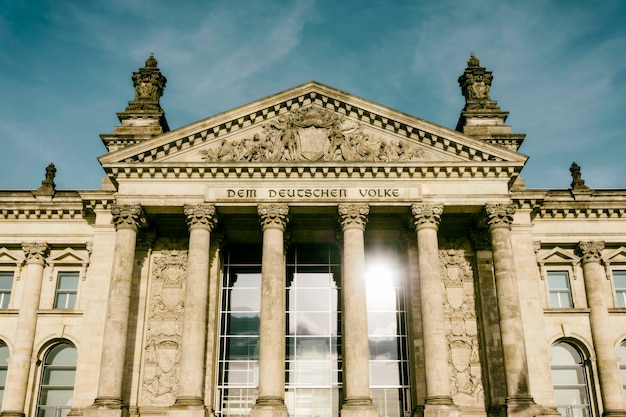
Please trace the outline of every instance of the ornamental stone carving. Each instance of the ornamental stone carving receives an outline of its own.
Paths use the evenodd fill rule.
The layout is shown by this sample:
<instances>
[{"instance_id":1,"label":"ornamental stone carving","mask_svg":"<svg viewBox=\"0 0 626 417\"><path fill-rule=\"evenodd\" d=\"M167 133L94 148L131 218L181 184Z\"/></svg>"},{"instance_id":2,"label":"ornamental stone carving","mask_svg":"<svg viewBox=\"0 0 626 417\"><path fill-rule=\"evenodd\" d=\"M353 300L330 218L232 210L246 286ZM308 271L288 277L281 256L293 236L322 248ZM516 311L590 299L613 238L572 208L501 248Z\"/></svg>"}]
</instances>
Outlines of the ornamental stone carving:
<instances>
[{"instance_id":1,"label":"ornamental stone carving","mask_svg":"<svg viewBox=\"0 0 626 417\"><path fill-rule=\"evenodd\" d=\"M188 226L191 229L195 227L201 227L206 228L211 232L217 223L216 210L214 205L208 204L199 204L197 205L185 205L184 212Z\"/></svg>"},{"instance_id":2,"label":"ornamental stone carving","mask_svg":"<svg viewBox=\"0 0 626 417\"><path fill-rule=\"evenodd\" d=\"M135 88L135 100L130 102L127 110L160 110L160 106L159 102L164 90L167 79L161 73L157 65L157 61L152 53L145 63L145 67L140 68L138 72L133 72L132 80Z\"/></svg>"},{"instance_id":3,"label":"ornamental stone carving","mask_svg":"<svg viewBox=\"0 0 626 417\"><path fill-rule=\"evenodd\" d=\"M27 243L22 243L22 249L24 252L25 263L45 263L45 259L48 255L49 247L47 243L39 242L29 242Z\"/></svg>"},{"instance_id":4,"label":"ornamental stone carving","mask_svg":"<svg viewBox=\"0 0 626 417\"><path fill-rule=\"evenodd\" d=\"M513 216L515 212L515 206L511 204L488 204L485 206L486 222L490 228L503 227L510 228L513 221Z\"/></svg>"},{"instance_id":5,"label":"ornamental stone carving","mask_svg":"<svg viewBox=\"0 0 626 417\"><path fill-rule=\"evenodd\" d=\"M492 83L493 76L491 71L487 71L485 67L481 67L479 61L473 53L472 53L468 61L468 65L463 74L459 77L458 81L466 101L465 110L481 110L486 109L497 110L496 102L492 101L490 95L490 87Z\"/></svg>"},{"instance_id":6,"label":"ornamental stone carving","mask_svg":"<svg viewBox=\"0 0 626 417\"><path fill-rule=\"evenodd\" d=\"M416 230L426 227L434 228L437 229L440 223L444 206L441 204L413 204L411 207L411 211L413 218L413 222Z\"/></svg>"},{"instance_id":7,"label":"ornamental stone carving","mask_svg":"<svg viewBox=\"0 0 626 417\"><path fill-rule=\"evenodd\" d=\"M597 241L595 242L584 242L580 241L578 247L582 260L582 264L589 262L595 262L599 263L602 262L602 256L601 252L604 248L604 242Z\"/></svg>"},{"instance_id":8,"label":"ornamental stone carving","mask_svg":"<svg viewBox=\"0 0 626 417\"><path fill-rule=\"evenodd\" d=\"M313 106L308 108L295 110L279 116L274 120L264 124L261 132L240 140L230 140L224 139L216 149L201 150L201 155L204 160L212 162L268 162L291 161L372 161L391 162L420 160L424 155L424 151L407 142L377 138L365 133L358 122L346 120L344 116L329 110Z\"/></svg>"},{"instance_id":9,"label":"ornamental stone carving","mask_svg":"<svg viewBox=\"0 0 626 417\"><path fill-rule=\"evenodd\" d=\"M113 218L113 222L117 228L132 228L137 230L147 224L147 220L143 211L143 208L139 205L112 205L111 211Z\"/></svg>"},{"instance_id":10,"label":"ornamental stone carving","mask_svg":"<svg viewBox=\"0 0 626 417\"><path fill-rule=\"evenodd\" d=\"M178 390L179 377L178 373L181 350L182 330L188 254L186 250L172 249L163 249L153 255L150 282L150 286L146 318L147 327L145 339L141 399L145 404L166 406L171 404L175 401ZM159 246L166 242L161 240Z\"/></svg>"},{"instance_id":11,"label":"ornamental stone carving","mask_svg":"<svg viewBox=\"0 0 626 417\"><path fill-rule=\"evenodd\" d=\"M273 204L262 204L258 206L258 214L260 218L260 223L263 230L269 227L279 228L284 231L289 220L288 217L289 208L287 205Z\"/></svg>"},{"instance_id":12,"label":"ornamental stone carving","mask_svg":"<svg viewBox=\"0 0 626 417\"><path fill-rule=\"evenodd\" d=\"M442 248L439 253L441 275L445 290L444 305L444 311L446 335L450 349L449 364L449 369L451 393L455 404L463 406L480 406L484 401L481 367L479 356L478 328L476 314L474 281L473 270L470 260L472 256L469 240L461 239L451 241L447 240L439 244Z\"/></svg>"},{"instance_id":13,"label":"ornamental stone carving","mask_svg":"<svg viewBox=\"0 0 626 417\"><path fill-rule=\"evenodd\" d=\"M339 217L339 221L343 230L347 228L358 227L364 230L368 221L369 207L367 204L339 204L338 209Z\"/></svg>"}]
</instances>

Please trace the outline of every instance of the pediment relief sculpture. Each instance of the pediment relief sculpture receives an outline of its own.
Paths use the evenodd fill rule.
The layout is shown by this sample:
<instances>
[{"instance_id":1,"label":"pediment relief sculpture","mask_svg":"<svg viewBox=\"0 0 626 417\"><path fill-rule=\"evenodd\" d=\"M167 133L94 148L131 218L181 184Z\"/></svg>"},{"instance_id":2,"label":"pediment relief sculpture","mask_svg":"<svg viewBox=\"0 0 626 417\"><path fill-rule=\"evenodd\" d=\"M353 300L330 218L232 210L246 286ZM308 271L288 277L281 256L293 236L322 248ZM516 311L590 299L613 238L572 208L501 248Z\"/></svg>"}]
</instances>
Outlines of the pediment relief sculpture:
<instances>
[{"instance_id":1,"label":"pediment relief sculpture","mask_svg":"<svg viewBox=\"0 0 626 417\"><path fill-rule=\"evenodd\" d=\"M261 133L256 133L251 138L235 139L223 139L220 145L211 149L204 149L200 151L202 159L208 162L262 162L305 161L313 162L324 161L362 161L395 162L419 160L424 157L424 151L413 145L403 141L384 139L364 132L360 124L332 111L312 106L308 108L295 110L284 114L263 125Z\"/></svg>"}]
</instances>

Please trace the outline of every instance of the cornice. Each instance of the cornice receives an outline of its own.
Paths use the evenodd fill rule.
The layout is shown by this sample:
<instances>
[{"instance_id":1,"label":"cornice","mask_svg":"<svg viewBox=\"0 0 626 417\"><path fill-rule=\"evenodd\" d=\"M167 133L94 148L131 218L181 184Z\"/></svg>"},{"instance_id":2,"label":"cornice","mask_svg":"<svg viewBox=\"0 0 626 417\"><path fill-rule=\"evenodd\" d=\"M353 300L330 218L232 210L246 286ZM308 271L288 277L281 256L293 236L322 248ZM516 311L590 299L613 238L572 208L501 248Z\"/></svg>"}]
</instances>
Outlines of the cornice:
<instances>
[{"instance_id":1,"label":"cornice","mask_svg":"<svg viewBox=\"0 0 626 417\"><path fill-rule=\"evenodd\" d=\"M626 190L591 190L583 195L567 190L528 190L513 193L512 199L519 209L531 210L533 217L550 219L599 218L624 218L626 213Z\"/></svg>"},{"instance_id":2,"label":"cornice","mask_svg":"<svg viewBox=\"0 0 626 417\"><path fill-rule=\"evenodd\" d=\"M119 180L150 178L155 179L208 179L247 178L251 179L294 178L328 179L337 178L356 178L360 179L379 178L397 178L404 177L414 179L443 178L477 179L492 178L509 180L520 172L522 165L514 162L485 162L473 165L466 162L426 163L390 163L375 165L371 163L344 163L338 164L313 164L293 163L289 164L215 163L194 164L184 163L137 164L133 163L119 163L105 167L105 172Z\"/></svg>"},{"instance_id":3,"label":"cornice","mask_svg":"<svg viewBox=\"0 0 626 417\"><path fill-rule=\"evenodd\" d=\"M0 219L9 220L84 220L85 211L92 211L99 208L108 210L114 199L112 192L93 190L95 191L66 191L60 192L44 200L35 196L29 191L16 191L0 192Z\"/></svg>"}]
</instances>

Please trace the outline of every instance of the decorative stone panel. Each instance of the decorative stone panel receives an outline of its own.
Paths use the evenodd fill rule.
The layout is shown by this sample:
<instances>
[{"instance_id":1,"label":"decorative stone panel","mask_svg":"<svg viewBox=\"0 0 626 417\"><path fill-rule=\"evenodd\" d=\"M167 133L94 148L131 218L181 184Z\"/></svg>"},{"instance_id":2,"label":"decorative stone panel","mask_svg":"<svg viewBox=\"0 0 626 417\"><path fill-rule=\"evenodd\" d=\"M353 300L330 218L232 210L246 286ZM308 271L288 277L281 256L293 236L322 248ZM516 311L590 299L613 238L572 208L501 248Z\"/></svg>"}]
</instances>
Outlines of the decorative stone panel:
<instances>
[{"instance_id":1,"label":"decorative stone panel","mask_svg":"<svg viewBox=\"0 0 626 417\"><path fill-rule=\"evenodd\" d=\"M481 366L479 352L478 327L475 303L474 274L470 260L472 255L468 241L457 241L441 243L439 253L441 274L444 285L444 311L445 323L450 355L449 362L451 393L455 404L464 407L484 407L484 397Z\"/></svg>"},{"instance_id":2,"label":"decorative stone panel","mask_svg":"<svg viewBox=\"0 0 626 417\"><path fill-rule=\"evenodd\" d=\"M152 265L150 278L149 301L146 314L146 321L147 325L144 346L144 353L141 392L141 403L152 406L168 406L174 403L178 392L179 374L179 365L181 350L183 318L188 255L187 250L177 249L164 249L152 256ZM175 247L181 245L174 245L168 242L160 242L157 246Z\"/></svg>"}]
</instances>

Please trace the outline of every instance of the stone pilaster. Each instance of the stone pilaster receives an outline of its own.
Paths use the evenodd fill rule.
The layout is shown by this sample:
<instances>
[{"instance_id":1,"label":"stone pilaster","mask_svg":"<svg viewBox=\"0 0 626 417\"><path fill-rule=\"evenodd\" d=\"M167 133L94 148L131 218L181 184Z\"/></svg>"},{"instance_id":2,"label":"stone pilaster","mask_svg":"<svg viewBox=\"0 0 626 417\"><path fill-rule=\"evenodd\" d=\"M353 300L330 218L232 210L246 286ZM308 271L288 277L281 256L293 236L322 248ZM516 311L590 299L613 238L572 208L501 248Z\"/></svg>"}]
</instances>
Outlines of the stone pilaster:
<instances>
[{"instance_id":1,"label":"stone pilaster","mask_svg":"<svg viewBox=\"0 0 626 417\"><path fill-rule=\"evenodd\" d=\"M22 243L25 259L25 270L22 275L23 285L22 295L13 350L9 363L1 416L25 416L25 402L32 358L34 340L37 323L37 312L39 305L45 262L49 249L47 243Z\"/></svg>"},{"instance_id":2,"label":"stone pilaster","mask_svg":"<svg viewBox=\"0 0 626 417\"><path fill-rule=\"evenodd\" d=\"M377 412L371 398L369 383L369 358L365 272L364 230L368 219L369 206L365 204L340 204L338 208L340 224L343 232L342 276L342 289L343 321L350 324L343 327L343 361L344 373L343 377L344 399L341 411L342 417L356 417L377 416Z\"/></svg>"},{"instance_id":3,"label":"stone pilaster","mask_svg":"<svg viewBox=\"0 0 626 417\"><path fill-rule=\"evenodd\" d=\"M443 287L439 265L439 256L437 232L443 211L443 205L437 204L413 204L411 209L417 237L418 255L418 264L420 284L420 300L422 319L422 328L424 344L424 356L426 379L426 392L424 413L425 417L434 416L450 415L459 416L459 409L454 406L451 395L448 365L448 345L446 337L443 304Z\"/></svg>"},{"instance_id":4,"label":"stone pilaster","mask_svg":"<svg viewBox=\"0 0 626 417\"><path fill-rule=\"evenodd\" d=\"M500 204L489 204L485 206L486 218L489 229L493 254L499 322L501 334L507 395L506 399L507 415L536 415L541 413L540 407L536 405L530 393L528 368L524 334L516 273L511 240L511 226L515 209L514 205Z\"/></svg>"},{"instance_id":5,"label":"stone pilaster","mask_svg":"<svg viewBox=\"0 0 626 417\"><path fill-rule=\"evenodd\" d=\"M207 305L208 293L210 241L212 231L217 222L215 205L204 205L184 206L184 212L190 232L184 314L178 391L175 403L168 412L169 417L202 417L206 415L206 409L204 403L204 377Z\"/></svg>"},{"instance_id":6,"label":"stone pilaster","mask_svg":"<svg viewBox=\"0 0 626 417\"><path fill-rule=\"evenodd\" d=\"M601 252L604 248L604 242L580 242L578 247L582 258L582 266L588 307L590 311L589 318L596 357L603 408L603 416L626 415L618 361L608 310L604 294L605 283L606 279L604 269L601 264L602 259Z\"/></svg>"},{"instance_id":7,"label":"stone pilaster","mask_svg":"<svg viewBox=\"0 0 626 417\"><path fill-rule=\"evenodd\" d=\"M97 417L119 417L122 413L122 390L131 295L133 270L138 229L147 223L142 207L138 205L114 205L111 210L116 230L116 235L110 286L107 308L101 360L101 370L99 378L97 396L92 407L86 410L86 415Z\"/></svg>"},{"instance_id":8,"label":"stone pilaster","mask_svg":"<svg viewBox=\"0 0 626 417\"><path fill-rule=\"evenodd\" d=\"M288 412L284 402L285 350L286 327L285 310L285 275L284 236L285 229L288 222L288 206L276 204L264 204L257 206L263 233L262 260L261 307L259 347L259 395L256 402L251 411L251 417L288 417Z\"/></svg>"}]
</instances>

